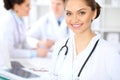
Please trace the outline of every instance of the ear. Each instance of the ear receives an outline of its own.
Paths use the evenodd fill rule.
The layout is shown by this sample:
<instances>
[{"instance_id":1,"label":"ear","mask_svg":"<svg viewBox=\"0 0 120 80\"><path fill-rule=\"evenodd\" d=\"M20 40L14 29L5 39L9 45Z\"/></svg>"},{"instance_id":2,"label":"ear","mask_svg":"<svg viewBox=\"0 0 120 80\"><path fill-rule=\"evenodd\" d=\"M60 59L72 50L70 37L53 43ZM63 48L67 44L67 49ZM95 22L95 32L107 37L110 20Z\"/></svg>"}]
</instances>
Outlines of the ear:
<instances>
[{"instance_id":1,"label":"ear","mask_svg":"<svg viewBox=\"0 0 120 80\"><path fill-rule=\"evenodd\" d=\"M93 20L94 20L97 14L97 10L93 11L92 21Z\"/></svg>"},{"instance_id":2,"label":"ear","mask_svg":"<svg viewBox=\"0 0 120 80\"><path fill-rule=\"evenodd\" d=\"M15 4L13 9L14 9L15 12L18 12L19 10L19 5L17 4Z\"/></svg>"}]
</instances>

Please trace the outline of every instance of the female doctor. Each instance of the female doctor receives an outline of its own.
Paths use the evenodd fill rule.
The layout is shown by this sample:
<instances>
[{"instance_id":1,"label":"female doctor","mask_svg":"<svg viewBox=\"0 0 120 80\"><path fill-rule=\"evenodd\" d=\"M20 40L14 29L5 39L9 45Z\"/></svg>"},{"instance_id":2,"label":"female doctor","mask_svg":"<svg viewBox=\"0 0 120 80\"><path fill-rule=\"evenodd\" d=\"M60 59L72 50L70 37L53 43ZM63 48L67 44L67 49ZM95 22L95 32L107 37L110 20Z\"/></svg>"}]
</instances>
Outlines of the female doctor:
<instances>
[{"instance_id":1,"label":"female doctor","mask_svg":"<svg viewBox=\"0 0 120 80\"><path fill-rule=\"evenodd\" d=\"M1 39L3 39L5 44L8 44L6 45L2 45L2 47L7 46L6 50L7 48L9 52L11 57L16 58L29 58L39 56L43 56L43 54L41 53L46 52L48 51L46 50L39 52L41 51L36 49L36 50L29 49L31 48L27 45L25 33L25 27L22 21L22 17L24 16L28 16L30 8L30 0L4 0L4 6L6 9L7 10L5 14L7 14L2 18L4 18L1 25L1 34L3 34L3 38Z\"/></svg>"},{"instance_id":2,"label":"female doctor","mask_svg":"<svg viewBox=\"0 0 120 80\"><path fill-rule=\"evenodd\" d=\"M57 42L54 47L54 53L53 58L54 64L56 64L53 69L53 70L54 80L57 78L59 78L56 80L120 80L120 56L117 50L112 47L109 43L101 38L100 34L97 34L91 30L91 25L92 21L98 17L100 13L100 7L98 3L93 0L66 0L65 10L66 12L66 17L65 15L66 22L69 28L75 33L74 36L72 36L68 38Z\"/></svg>"}]
</instances>

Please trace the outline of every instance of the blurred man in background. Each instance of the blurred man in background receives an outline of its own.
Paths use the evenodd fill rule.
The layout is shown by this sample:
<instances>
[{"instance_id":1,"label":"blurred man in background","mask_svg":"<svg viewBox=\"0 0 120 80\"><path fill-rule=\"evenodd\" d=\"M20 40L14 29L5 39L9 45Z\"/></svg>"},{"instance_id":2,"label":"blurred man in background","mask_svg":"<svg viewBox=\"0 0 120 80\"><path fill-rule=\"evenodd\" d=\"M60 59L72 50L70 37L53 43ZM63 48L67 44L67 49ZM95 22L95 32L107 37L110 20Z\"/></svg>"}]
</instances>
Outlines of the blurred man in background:
<instances>
[{"instance_id":1,"label":"blurred man in background","mask_svg":"<svg viewBox=\"0 0 120 80\"><path fill-rule=\"evenodd\" d=\"M69 31L65 22L64 17L64 10L65 0L51 0L51 3L50 8L51 8L50 12L49 12L45 15L41 17L34 23L30 26L30 28L27 33L28 37L28 40L31 40L36 47L36 44L39 48L40 46L40 49L47 48L47 49L51 49L51 48L57 40L58 40L65 37L69 36Z\"/></svg>"}]
</instances>

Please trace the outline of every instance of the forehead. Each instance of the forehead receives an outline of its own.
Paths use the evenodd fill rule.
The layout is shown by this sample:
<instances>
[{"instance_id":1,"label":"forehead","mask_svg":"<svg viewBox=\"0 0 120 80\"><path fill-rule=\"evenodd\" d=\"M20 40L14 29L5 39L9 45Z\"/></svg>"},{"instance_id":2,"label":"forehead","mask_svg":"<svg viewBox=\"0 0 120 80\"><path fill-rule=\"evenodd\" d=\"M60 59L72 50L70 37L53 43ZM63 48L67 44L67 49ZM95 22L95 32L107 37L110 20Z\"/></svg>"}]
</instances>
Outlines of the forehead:
<instances>
[{"instance_id":1,"label":"forehead","mask_svg":"<svg viewBox=\"0 0 120 80\"><path fill-rule=\"evenodd\" d=\"M85 1L86 0L68 0L68 2L66 4L65 9L68 10L73 10L71 11L83 8L89 8L89 5L88 7Z\"/></svg>"},{"instance_id":2,"label":"forehead","mask_svg":"<svg viewBox=\"0 0 120 80\"><path fill-rule=\"evenodd\" d=\"M63 2L63 0L51 0L51 2Z\"/></svg>"}]
</instances>

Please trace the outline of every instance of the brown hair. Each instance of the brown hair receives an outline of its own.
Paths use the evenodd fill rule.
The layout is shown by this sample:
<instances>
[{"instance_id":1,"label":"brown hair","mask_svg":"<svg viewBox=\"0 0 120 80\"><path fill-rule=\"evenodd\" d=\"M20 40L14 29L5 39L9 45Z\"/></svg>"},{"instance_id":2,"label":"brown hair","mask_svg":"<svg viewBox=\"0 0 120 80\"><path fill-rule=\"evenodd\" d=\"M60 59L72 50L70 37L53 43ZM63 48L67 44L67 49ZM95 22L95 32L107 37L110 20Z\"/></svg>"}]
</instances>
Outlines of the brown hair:
<instances>
[{"instance_id":1,"label":"brown hair","mask_svg":"<svg viewBox=\"0 0 120 80\"><path fill-rule=\"evenodd\" d=\"M85 0L88 6L91 7L92 11L95 11L97 8L97 14L95 18L95 20L98 16L99 17L101 10L101 8L99 4L94 0ZM66 5L69 0L65 0L65 5Z\"/></svg>"},{"instance_id":2,"label":"brown hair","mask_svg":"<svg viewBox=\"0 0 120 80\"><path fill-rule=\"evenodd\" d=\"M64 2L65 4L65 0L61 0Z\"/></svg>"},{"instance_id":3,"label":"brown hair","mask_svg":"<svg viewBox=\"0 0 120 80\"><path fill-rule=\"evenodd\" d=\"M7 10L12 9L13 9L13 8L15 4L19 4L19 5L23 3L25 0L4 0L4 6Z\"/></svg>"}]
</instances>

